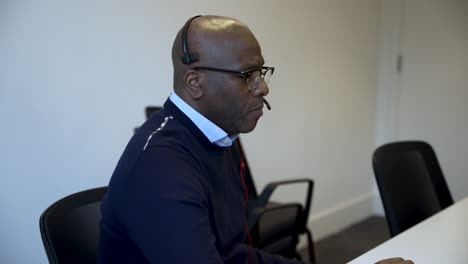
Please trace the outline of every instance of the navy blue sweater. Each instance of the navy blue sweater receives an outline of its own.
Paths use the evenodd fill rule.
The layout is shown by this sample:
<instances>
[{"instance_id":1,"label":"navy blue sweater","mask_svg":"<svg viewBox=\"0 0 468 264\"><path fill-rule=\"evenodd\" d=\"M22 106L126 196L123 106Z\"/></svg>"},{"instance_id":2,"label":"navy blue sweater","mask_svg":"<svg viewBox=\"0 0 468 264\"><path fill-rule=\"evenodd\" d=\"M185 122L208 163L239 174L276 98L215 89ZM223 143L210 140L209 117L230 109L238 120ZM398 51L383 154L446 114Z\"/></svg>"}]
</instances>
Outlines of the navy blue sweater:
<instances>
[{"instance_id":1,"label":"navy blue sweater","mask_svg":"<svg viewBox=\"0 0 468 264\"><path fill-rule=\"evenodd\" d=\"M102 212L100 250L100 263L201 263L205 264L218 263L249 263L249 246L244 243L246 236L245 215L243 201L243 189L240 177L239 164L234 164L230 149L220 147L210 142L186 115L182 113L169 99L164 105L164 109L153 115L140 127L128 144L119 161L112 177L101 208ZM252 248L253 263L298 263L276 256L268 255Z\"/></svg>"}]
</instances>

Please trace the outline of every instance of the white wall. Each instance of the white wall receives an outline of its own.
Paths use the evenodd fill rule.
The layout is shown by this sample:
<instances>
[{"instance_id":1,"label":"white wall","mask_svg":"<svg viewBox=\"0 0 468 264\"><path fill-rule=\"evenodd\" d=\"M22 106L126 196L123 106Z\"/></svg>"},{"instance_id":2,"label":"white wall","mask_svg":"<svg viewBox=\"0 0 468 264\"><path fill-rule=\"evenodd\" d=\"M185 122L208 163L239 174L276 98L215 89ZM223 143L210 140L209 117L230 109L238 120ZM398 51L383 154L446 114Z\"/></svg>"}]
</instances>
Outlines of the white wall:
<instances>
[{"instance_id":1,"label":"white wall","mask_svg":"<svg viewBox=\"0 0 468 264\"><path fill-rule=\"evenodd\" d=\"M44 263L46 259L40 238L38 223L39 216L46 207L63 196L84 189L107 184L118 158L134 128L144 120L143 109L145 105L162 103L171 90L170 48L175 33L188 17L197 14L218 14L236 17L249 25L261 43L267 64L277 67L269 97L273 110L265 114L255 132L243 137L258 188L273 180L295 177L312 177L316 183L312 213L312 226L317 238L371 214L372 190L370 156L374 143L377 34L380 11L379 0L346 0L246 1L227 2L211 1L104 1L4 1L0 4L0 140L0 206L2 213L0 224L0 263ZM301 198L295 193L280 192L277 197L287 199Z\"/></svg>"},{"instance_id":2,"label":"white wall","mask_svg":"<svg viewBox=\"0 0 468 264\"><path fill-rule=\"evenodd\" d=\"M468 2L464 0L383 0L383 10L381 36L379 48L379 70L377 107L378 113L376 137L378 144L396 140L424 140L430 143L434 148L454 199L459 200L468 195L468 185L467 170L468 142L466 138L468 131L468 47ZM396 60L398 53L403 55L403 65L401 74L396 71Z\"/></svg>"},{"instance_id":3,"label":"white wall","mask_svg":"<svg viewBox=\"0 0 468 264\"><path fill-rule=\"evenodd\" d=\"M455 200L468 196L468 139L468 30L468 0L447 0L443 1L433 0L405 0L404 29L402 33L403 71L401 77L400 90L398 135L399 139L410 139L419 138L430 142L436 151L449 187Z\"/></svg>"}]
</instances>

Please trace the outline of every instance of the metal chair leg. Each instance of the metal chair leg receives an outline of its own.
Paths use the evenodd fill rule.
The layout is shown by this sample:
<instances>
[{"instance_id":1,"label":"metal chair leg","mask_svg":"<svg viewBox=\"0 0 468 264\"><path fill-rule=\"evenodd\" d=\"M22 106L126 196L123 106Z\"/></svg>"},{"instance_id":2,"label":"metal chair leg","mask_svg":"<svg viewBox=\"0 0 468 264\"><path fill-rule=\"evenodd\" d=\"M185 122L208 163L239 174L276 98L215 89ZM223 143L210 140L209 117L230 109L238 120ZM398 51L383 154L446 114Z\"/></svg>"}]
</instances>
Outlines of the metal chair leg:
<instances>
[{"instance_id":1,"label":"metal chair leg","mask_svg":"<svg viewBox=\"0 0 468 264\"><path fill-rule=\"evenodd\" d=\"M311 234L310 230L306 229L307 237L308 241L309 257L310 263L315 263L316 259L315 258L315 253L313 241L312 236L312 232Z\"/></svg>"}]
</instances>

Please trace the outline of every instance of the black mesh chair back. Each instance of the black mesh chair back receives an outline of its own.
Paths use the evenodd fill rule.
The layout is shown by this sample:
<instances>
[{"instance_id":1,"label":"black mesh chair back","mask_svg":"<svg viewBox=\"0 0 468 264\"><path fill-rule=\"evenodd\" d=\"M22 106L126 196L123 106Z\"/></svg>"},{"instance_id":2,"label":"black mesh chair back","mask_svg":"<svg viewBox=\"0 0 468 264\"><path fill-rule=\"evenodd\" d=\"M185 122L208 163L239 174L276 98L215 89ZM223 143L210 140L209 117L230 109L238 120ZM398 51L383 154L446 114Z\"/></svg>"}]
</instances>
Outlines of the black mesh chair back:
<instances>
[{"instance_id":1,"label":"black mesh chair back","mask_svg":"<svg viewBox=\"0 0 468 264\"><path fill-rule=\"evenodd\" d=\"M251 172L246 159L244 156L244 154L240 140L240 138L238 138L230 148L233 154L233 159L236 164L240 164L243 156L244 158L245 167L244 170L244 179L248 192L248 199L250 200L254 200L258 199L258 194L254 183L252 177Z\"/></svg>"},{"instance_id":2,"label":"black mesh chair back","mask_svg":"<svg viewBox=\"0 0 468 264\"><path fill-rule=\"evenodd\" d=\"M101 187L80 192L70 195L56 202L46 209L40 217L40 230L44 246L50 263L55 264L67 264L78 263L82 264L97 263L99 247L99 223L101 216L100 207L101 201L108 187Z\"/></svg>"},{"instance_id":3,"label":"black mesh chair back","mask_svg":"<svg viewBox=\"0 0 468 264\"><path fill-rule=\"evenodd\" d=\"M435 154L432 148L428 143L420 141L403 141L384 145L376 149L373 155L373 167L386 215L387 221L391 235L395 236L454 203Z\"/></svg>"},{"instance_id":4,"label":"black mesh chair back","mask_svg":"<svg viewBox=\"0 0 468 264\"><path fill-rule=\"evenodd\" d=\"M145 107L145 114L146 118L149 118L153 113L158 111L162 109L162 107L160 106L149 106Z\"/></svg>"},{"instance_id":5,"label":"black mesh chair back","mask_svg":"<svg viewBox=\"0 0 468 264\"><path fill-rule=\"evenodd\" d=\"M244 152L240 138L233 142L231 149L235 162L239 164L243 157L245 166L244 173L244 180L249 194L248 199L246 215L251 237L252 245L269 253L282 255L289 258L300 258L296 248L300 234L307 234L309 261L315 263L315 254L313 242L312 233L307 227L309 212L311 206L314 183L311 179L292 179L281 181L268 183L261 193L258 193ZM300 203L281 203L269 200L276 187L278 187L290 184L305 184L307 187L304 202Z\"/></svg>"}]
</instances>

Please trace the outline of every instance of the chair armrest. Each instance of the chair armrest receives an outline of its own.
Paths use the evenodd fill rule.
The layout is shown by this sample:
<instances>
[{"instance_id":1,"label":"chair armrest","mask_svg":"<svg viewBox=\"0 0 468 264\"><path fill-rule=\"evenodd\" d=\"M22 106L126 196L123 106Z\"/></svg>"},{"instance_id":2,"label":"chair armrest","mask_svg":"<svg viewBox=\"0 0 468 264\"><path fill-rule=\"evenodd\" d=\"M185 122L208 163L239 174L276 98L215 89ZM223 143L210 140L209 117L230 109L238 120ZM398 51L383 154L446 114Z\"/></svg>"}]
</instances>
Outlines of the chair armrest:
<instances>
[{"instance_id":1,"label":"chair armrest","mask_svg":"<svg viewBox=\"0 0 468 264\"><path fill-rule=\"evenodd\" d=\"M307 193L305 201L304 213L305 217L304 216L304 221L306 221L308 215L310 210L311 200L314 183L311 179L301 178L297 179L293 179L289 180L279 181L272 182L266 185L266 186L256 200L252 201L251 210L251 215L248 217L249 227L251 227L250 223L255 224L264 212L257 212L257 210L264 210L271 196L274 191L278 186L290 184L305 183L308 185L307 189Z\"/></svg>"}]
</instances>

